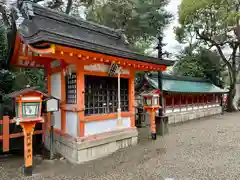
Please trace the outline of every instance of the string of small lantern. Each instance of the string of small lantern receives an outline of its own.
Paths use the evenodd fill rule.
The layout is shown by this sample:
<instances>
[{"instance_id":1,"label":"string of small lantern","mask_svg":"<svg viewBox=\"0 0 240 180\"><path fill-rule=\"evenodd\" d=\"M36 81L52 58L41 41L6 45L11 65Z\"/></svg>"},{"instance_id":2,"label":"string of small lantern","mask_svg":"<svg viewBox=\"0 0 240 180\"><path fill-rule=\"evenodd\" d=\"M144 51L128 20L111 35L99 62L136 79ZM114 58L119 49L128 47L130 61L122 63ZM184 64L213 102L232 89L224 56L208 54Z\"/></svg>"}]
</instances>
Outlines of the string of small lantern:
<instances>
[{"instance_id":1,"label":"string of small lantern","mask_svg":"<svg viewBox=\"0 0 240 180\"><path fill-rule=\"evenodd\" d=\"M68 55L70 57L74 57L74 56L80 59L85 61L90 60L92 60L98 62L105 63L114 62L123 66L134 67L132 68L137 68L141 69L142 68L152 70L154 71L155 69L156 71L159 70L163 71L167 69L166 68L164 65L157 65L162 67L155 68L157 67L152 67L148 65L132 64L134 63L124 62L121 61L128 61L124 59L118 60L110 60L111 57L110 57L106 59L101 57L102 58L98 58L93 56L85 56L79 53L70 53L62 51L60 51L60 53L63 57L63 55ZM116 59L116 57L112 57L115 59ZM136 62L136 63L140 63L140 62ZM141 62L141 63L145 63L143 62Z\"/></svg>"}]
</instances>

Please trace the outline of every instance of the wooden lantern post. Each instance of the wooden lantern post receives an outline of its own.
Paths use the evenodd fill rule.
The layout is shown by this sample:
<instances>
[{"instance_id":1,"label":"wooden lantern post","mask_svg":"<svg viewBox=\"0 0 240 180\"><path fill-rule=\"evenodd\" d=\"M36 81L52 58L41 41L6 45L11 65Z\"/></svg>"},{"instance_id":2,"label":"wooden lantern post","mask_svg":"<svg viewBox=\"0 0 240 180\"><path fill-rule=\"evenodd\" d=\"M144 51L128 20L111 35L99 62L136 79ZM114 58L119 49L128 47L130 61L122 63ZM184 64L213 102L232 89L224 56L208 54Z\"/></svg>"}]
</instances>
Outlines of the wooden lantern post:
<instances>
[{"instance_id":1,"label":"wooden lantern post","mask_svg":"<svg viewBox=\"0 0 240 180\"><path fill-rule=\"evenodd\" d=\"M14 119L17 125L19 125L22 127L24 135L24 158L25 162L24 169L24 174L27 176L31 176L33 171L32 164L33 166L33 160L32 162L33 157L32 138L34 130L36 123L44 122L44 120L41 116L42 101L44 96L48 96L40 91L36 91L35 88L28 88L23 90L11 93L7 96L15 99L16 112L16 116Z\"/></svg>"},{"instance_id":2,"label":"wooden lantern post","mask_svg":"<svg viewBox=\"0 0 240 180\"><path fill-rule=\"evenodd\" d=\"M151 136L153 140L156 140L157 136L156 138L156 125L155 121L156 111L161 108L161 107L159 103L159 96L160 92L159 90L156 90L149 92L142 94L143 98L144 96L144 108L148 113L149 111L150 116L151 128Z\"/></svg>"}]
</instances>

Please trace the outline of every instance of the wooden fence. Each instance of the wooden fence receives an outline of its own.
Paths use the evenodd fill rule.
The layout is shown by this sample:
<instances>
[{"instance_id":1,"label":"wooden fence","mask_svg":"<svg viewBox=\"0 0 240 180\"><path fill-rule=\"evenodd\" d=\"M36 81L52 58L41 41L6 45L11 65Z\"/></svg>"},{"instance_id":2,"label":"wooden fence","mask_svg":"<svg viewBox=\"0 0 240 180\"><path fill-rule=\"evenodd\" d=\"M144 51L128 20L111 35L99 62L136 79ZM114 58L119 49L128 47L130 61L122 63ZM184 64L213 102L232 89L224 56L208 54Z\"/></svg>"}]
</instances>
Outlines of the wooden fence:
<instances>
[{"instance_id":1,"label":"wooden fence","mask_svg":"<svg viewBox=\"0 0 240 180\"><path fill-rule=\"evenodd\" d=\"M11 119L9 119L9 116L4 116L2 121L1 119L0 122L0 141L2 145L2 151L4 152L8 152L10 149L10 142L12 139L19 138L23 137L24 135L20 126L17 126L15 122ZM34 135L41 134L42 134L43 130L42 129L43 124L39 123L35 126Z\"/></svg>"}]
</instances>

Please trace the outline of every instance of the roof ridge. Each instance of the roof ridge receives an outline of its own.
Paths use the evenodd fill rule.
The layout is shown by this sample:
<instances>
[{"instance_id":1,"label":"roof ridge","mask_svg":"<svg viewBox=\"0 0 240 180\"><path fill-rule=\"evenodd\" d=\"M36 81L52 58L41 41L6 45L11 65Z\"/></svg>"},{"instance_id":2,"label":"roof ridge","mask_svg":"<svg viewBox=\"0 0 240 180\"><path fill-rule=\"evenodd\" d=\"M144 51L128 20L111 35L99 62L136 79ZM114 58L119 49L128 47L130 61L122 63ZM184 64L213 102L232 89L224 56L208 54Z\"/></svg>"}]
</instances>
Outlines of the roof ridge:
<instances>
[{"instance_id":1,"label":"roof ridge","mask_svg":"<svg viewBox=\"0 0 240 180\"><path fill-rule=\"evenodd\" d=\"M172 78L165 78L167 79L163 79L162 85L162 89L163 91L172 92L191 93L226 93L227 91L211 83L212 82L205 81L181 80L176 79ZM156 76L150 77L146 75L145 78L148 83L150 86L151 87L157 89L158 87L158 81L156 78Z\"/></svg>"},{"instance_id":2,"label":"roof ridge","mask_svg":"<svg viewBox=\"0 0 240 180\"><path fill-rule=\"evenodd\" d=\"M121 34L114 29L103 25L98 24L94 22L85 20L81 18L76 18L78 17L68 15L58 11L48 8L42 6L38 4L35 4L33 5L34 9L34 13L47 18L54 19L77 26L79 26L83 28L90 29L115 38L121 38ZM99 28L101 29L98 29Z\"/></svg>"},{"instance_id":3,"label":"roof ridge","mask_svg":"<svg viewBox=\"0 0 240 180\"><path fill-rule=\"evenodd\" d=\"M184 76L169 74L163 72L162 77L170 80L186 81L192 81L201 82L205 82L212 83L208 80L203 78L192 77L188 76ZM152 77L155 77L156 79L157 73L152 73Z\"/></svg>"}]
</instances>

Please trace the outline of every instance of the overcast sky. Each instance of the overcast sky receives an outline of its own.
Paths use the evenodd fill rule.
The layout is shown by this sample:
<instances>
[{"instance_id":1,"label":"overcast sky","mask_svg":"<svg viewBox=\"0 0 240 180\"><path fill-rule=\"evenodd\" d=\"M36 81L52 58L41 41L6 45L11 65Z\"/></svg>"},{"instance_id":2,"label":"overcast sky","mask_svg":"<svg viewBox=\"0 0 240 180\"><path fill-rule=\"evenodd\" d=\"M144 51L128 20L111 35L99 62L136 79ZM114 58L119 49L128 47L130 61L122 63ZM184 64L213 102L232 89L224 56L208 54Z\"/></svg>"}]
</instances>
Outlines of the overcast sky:
<instances>
[{"instance_id":1,"label":"overcast sky","mask_svg":"<svg viewBox=\"0 0 240 180\"><path fill-rule=\"evenodd\" d=\"M165 34L164 38L163 40L165 44L168 44L164 47L164 51L165 50L175 55L176 54L180 51L181 47L179 43L175 40L175 35L173 30L174 26L178 25L178 6L180 5L181 1L182 0L170 0L170 2L168 6L166 7L167 11L168 11L174 15L174 18L170 25L166 29L164 34Z\"/></svg>"}]
</instances>

